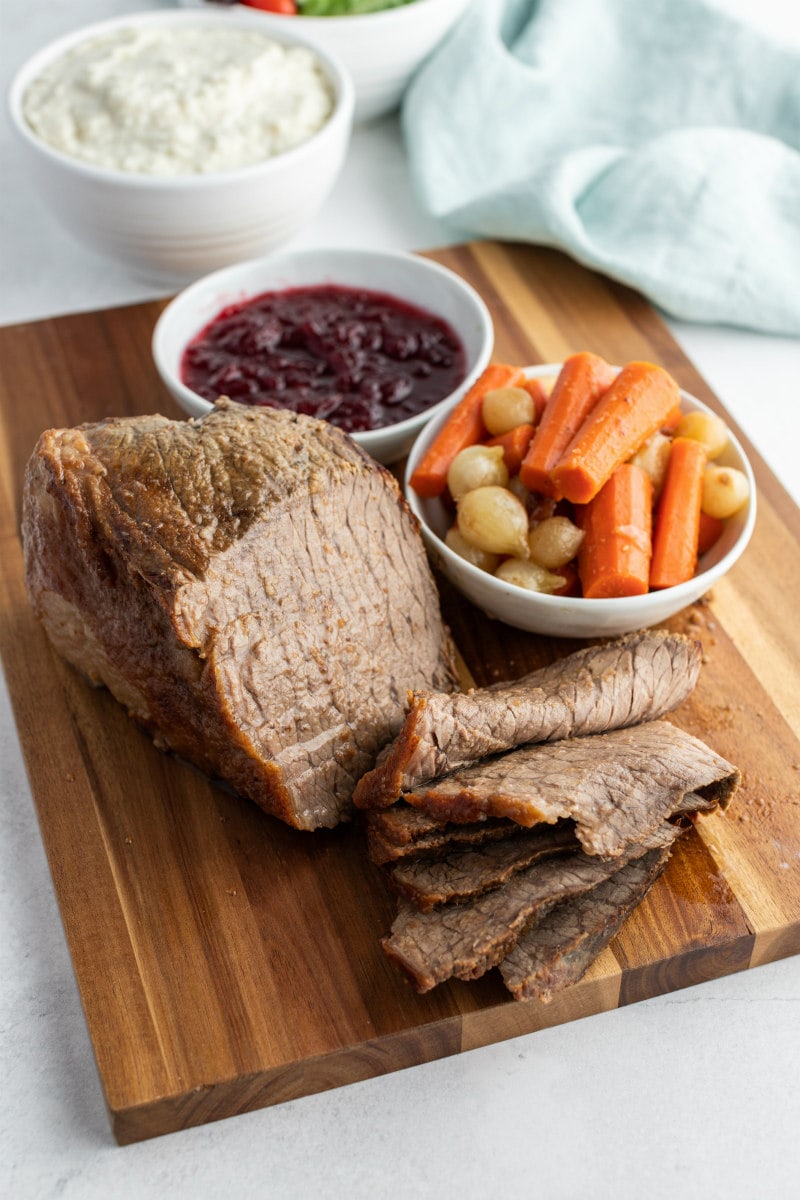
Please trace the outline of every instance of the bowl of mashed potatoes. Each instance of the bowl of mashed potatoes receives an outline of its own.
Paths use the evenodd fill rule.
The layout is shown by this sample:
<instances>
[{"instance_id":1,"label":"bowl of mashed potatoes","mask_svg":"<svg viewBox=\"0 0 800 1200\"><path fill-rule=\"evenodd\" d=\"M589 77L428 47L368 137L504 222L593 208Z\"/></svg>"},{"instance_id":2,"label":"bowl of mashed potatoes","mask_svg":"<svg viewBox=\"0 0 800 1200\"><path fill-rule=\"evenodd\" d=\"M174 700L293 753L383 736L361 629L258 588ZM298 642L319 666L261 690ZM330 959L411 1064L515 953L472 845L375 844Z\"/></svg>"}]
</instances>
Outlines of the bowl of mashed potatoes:
<instances>
[{"instance_id":1,"label":"bowl of mashed potatoes","mask_svg":"<svg viewBox=\"0 0 800 1200\"><path fill-rule=\"evenodd\" d=\"M251 15L175 10L132 14L79 29L39 50L19 71L8 94L10 113L25 162L46 203L68 231L88 247L162 283L180 284L235 262L272 252L310 222L325 201L344 162L352 125L355 90L348 72L331 52L307 42L293 24L266 31L256 11Z\"/></svg>"}]
</instances>

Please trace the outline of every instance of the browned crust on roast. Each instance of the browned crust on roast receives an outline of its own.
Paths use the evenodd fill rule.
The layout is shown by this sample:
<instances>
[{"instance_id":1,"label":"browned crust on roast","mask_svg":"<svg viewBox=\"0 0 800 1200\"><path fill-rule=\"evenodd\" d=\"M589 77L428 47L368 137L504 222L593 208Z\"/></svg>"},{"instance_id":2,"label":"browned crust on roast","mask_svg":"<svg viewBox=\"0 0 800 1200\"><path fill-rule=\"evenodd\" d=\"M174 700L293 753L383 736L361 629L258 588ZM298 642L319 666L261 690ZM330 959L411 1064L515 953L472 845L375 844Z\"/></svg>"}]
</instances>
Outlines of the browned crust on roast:
<instances>
[{"instance_id":1,"label":"browned crust on roast","mask_svg":"<svg viewBox=\"0 0 800 1200\"><path fill-rule=\"evenodd\" d=\"M383 754L377 766L358 783L353 797L357 807L380 808L392 804L402 793L477 760L524 745L619 728L659 718L680 704L695 686L701 663L701 647L696 640L672 632L643 630L601 645L589 646L519 680L458 694L412 693L407 719L395 742Z\"/></svg>"},{"instance_id":2,"label":"browned crust on roast","mask_svg":"<svg viewBox=\"0 0 800 1200\"><path fill-rule=\"evenodd\" d=\"M354 802L356 806L367 810L380 810L390 806L401 797L404 787L409 787L415 776L407 769L419 751L422 741L422 728L429 699L425 693L409 692L409 710L404 723L397 737L384 753L376 767L359 781L354 792Z\"/></svg>"}]
</instances>

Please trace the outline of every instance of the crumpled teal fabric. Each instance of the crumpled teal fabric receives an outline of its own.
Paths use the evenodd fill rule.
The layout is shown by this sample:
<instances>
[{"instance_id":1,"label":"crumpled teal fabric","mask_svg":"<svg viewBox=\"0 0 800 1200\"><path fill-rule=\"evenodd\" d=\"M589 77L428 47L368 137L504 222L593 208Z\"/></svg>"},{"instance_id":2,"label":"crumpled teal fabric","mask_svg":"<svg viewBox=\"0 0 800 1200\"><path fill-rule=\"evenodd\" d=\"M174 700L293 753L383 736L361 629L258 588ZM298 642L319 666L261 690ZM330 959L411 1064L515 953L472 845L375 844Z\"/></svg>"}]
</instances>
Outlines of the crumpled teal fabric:
<instances>
[{"instance_id":1,"label":"crumpled teal fabric","mask_svg":"<svg viewBox=\"0 0 800 1200\"><path fill-rule=\"evenodd\" d=\"M463 236L504 238L560 247L580 262L635 287L671 314L694 321L732 324L780 334L800 335L800 53L782 47L703 0L475 0L461 22L415 78L404 100L402 121L414 184L426 208Z\"/></svg>"}]
</instances>

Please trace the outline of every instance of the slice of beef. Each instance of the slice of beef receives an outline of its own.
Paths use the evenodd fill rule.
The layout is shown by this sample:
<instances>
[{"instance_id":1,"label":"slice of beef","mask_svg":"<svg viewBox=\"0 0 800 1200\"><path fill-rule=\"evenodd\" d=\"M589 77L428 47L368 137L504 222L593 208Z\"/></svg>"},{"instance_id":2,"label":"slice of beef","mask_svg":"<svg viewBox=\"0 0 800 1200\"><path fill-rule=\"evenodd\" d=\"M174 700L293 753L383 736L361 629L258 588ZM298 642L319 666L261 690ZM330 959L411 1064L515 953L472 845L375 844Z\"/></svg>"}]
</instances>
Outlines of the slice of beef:
<instances>
[{"instance_id":1,"label":"slice of beef","mask_svg":"<svg viewBox=\"0 0 800 1200\"><path fill-rule=\"evenodd\" d=\"M358 783L354 796L357 807L378 808L393 804L401 793L479 759L529 743L552 741L651 721L674 709L694 688L702 661L700 644L684 636L663 631L641 631L605 645L587 647L517 681L456 694L414 693L410 711L396 742L383 753L376 768Z\"/></svg>"},{"instance_id":2,"label":"slice of beef","mask_svg":"<svg viewBox=\"0 0 800 1200\"><path fill-rule=\"evenodd\" d=\"M629 844L639 840L680 807L687 792L696 793L703 807L726 804L739 782L739 771L698 739L665 721L657 721L625 729L526 747L468 767L403 796L406 801L440 821L473 822L482 816L509 818L527 827L568 818L574 819L578 837L587 854L615 857Z\"/></svg>"},{"instance_id":3,"label":"slice of beef","mask_svg":"<svg viewBox=\"0 0 800 1200\"><path fill-rule=\"evenodd\" d=\"M475 849L451 851L447 856L436 859L420 857L396 864L387 873L390 885L396 893L409 901L422 911L428 911L436 905L452 902L459 902L499 886L516 873L546 859L580 851L572 821L564 821L552 826L539 827L528 833L517 833L516 837L485 844Z\"/></svg>"},{"instance_id":4,"label":"slice of beef","mask_svg":"<svg viewBox=\"0 0 800 1200\"><path fill-rule=\"evenodd\" d=\"M389 936L382 940L383 949L389 957L411 980L421 993L452 977L469 980L477 978L506 957L523 933L534 921L539 920L561 900L584 893L610 877L629 861L650 849L669 847L681 833L680 827L664 823L639 845L617 859L605 860L579 853L538 863L512 877L502 886L462 904L446 904L424 914L408 903L402 902Z\"/></svg>"},{"instance_id":5,"label":"slice of beef","mask_svg":"<svg viewBox=\"0 0 800 1200\"><path fill-rule=\"evenodd\" d=\"M418 529L393 477L328 424L285 412L221 402L203 421L172 421L158 416L116 420L42 434L27 469L23 527L29 597L56 648L94 683L105 684L157 740L298 828L331 826L350 814L353 786L403 724L408 689L455 687L452 655Z\"/></svg>"},{"instance_id":6,"label":"slice of beef","mask_svg":"<svg viewBox=\"0 0 800 1200\"><path fill-rule=\"evenodd\" d=\"M462 826L451 824L434 826L439 830L433 851L421 852L421 845L409 848L406 857L395 852L386 873L392 889L424 912L439 904L465 900L501 884L514 873L548 857L580 850L573 821L559 821L554 825L538 825L528 832L520 832L520 827L513 822L486 822ZM669 822L688 829L690 815L713 806L707 799L690 792L679 800L669 816ZM379 820L406 809L401 803L390 810L366 814ZM458 830L469 831L470 840L465 843L458 839ZM424 822L433 824L425 814L418 813ZM481 840L479 834L486 829L487 835Z\"/></svg>"},{"instance_id":7,"label":"slice of beef","mask_svg":"<svg viewBox=\"0 0 800 1200\"><path fill-rule=\"evenodd\" d=\"M548 1003L554 993L580 980L590 965L614 937L632 912L643 900L666 866L671 850L652 850L623 867L609 879L584 894L559 903L541 920L528 929L500 965L503 980L515 999L538 999Z\"/></svg>"},{"instance_id":8,"label":"slice of beef","mask_svg":"<svg viewBox=\"0 0 800 1200\"><path fill-rule=\"evenodd\" d=\"M369 858L378 865L384 865L423 855L427 859L442 858L456 851L518 836L520 831L518 824L507 819L482 819L470 824L459 824L436 820L420 809L416 809L402 801L386 809L365 811L362 818L365 829ZM683 815L702 810L705 804L701 797L689 793L673 808L670 819L675 820Z\"/></svg>"},{"instance_id":9,"label":"slice of beef","mask_svg":"<svg viewBox=\"0 0 800 1200\"><path fill-rule=\"evenodd\" d=\"M384 864L422 853L429 855L448 854L454 849L477 845L519 835L519 827L512 821L484 819L471 824L455 824L436 821L421 810L399 803L385 810L371 810L363 814L369 858L376 864Z\"/></svg>"}]
</instances>

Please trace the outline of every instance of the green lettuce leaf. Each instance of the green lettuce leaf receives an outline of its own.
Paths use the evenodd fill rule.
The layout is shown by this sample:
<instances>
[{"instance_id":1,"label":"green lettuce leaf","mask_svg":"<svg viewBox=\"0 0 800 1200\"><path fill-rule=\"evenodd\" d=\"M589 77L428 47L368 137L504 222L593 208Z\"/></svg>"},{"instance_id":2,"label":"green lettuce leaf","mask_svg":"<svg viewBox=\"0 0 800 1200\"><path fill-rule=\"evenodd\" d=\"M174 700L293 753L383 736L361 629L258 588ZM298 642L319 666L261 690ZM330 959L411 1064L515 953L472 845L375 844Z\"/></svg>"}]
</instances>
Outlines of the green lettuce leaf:
<instances>
[{"instance_id":1,"label":"green lettuce leaf","mask_svg":"<svg viewBox=\"0 0 800 1200\"><path fill-rule=\"evenodd\" d=\"M314 16L330 16L363 14L397 7L413 2L413 0L297 0L298 9L301 15Z\"/></svg>"}]
</instances>

